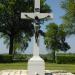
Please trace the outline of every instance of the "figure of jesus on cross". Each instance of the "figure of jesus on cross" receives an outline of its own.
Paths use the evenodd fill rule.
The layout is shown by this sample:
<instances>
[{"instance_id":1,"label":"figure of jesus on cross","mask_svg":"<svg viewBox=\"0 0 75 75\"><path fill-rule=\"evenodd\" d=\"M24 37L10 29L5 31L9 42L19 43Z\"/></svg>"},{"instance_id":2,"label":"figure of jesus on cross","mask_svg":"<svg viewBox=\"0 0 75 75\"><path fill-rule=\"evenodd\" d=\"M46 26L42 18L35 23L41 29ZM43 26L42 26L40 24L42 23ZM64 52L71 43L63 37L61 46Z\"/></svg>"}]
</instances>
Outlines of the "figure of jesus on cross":
<instances>
[{"instance_id":1,"label":"figure of jesus on cross","mask_svg":"<svg viewBox=\"0 0 75 75\"><path fill-rule=\"evenodd\" d=\"M33 19L34 20L34 24L35 36L36 42L38 45L38 39L39 35L38 31L40 27L39 24L40 26L40 21L45 19L49 17L52 18L53 18L53 17L52 13L40 13L40 0L35 0L35 4L34 13L26 13L22 12L21 14L21 18L24 19Z\"/></svg>"},{"instance_id":2,"label":"figure of jesus on cross","mask_svg":"<svg viewBox=\"0 0 75 75\"><path fill-rule=\"evenodd\" d=\"M24 19L32 19L33 20L34 28L35 32L34 33L35 38L33 39L35 39L33 52L33 56L28 62L28 75L45 75L45 69L44 71L45 67L44 61L39 55L39 34L40 24L41 20L45 20L47 18L53 18L53 17L52 13L40 13L40 0L33 0L35 1L34 6L34 13L28 13L22 12L21 14L21 18Z\"/></svg>"}]
</instances>

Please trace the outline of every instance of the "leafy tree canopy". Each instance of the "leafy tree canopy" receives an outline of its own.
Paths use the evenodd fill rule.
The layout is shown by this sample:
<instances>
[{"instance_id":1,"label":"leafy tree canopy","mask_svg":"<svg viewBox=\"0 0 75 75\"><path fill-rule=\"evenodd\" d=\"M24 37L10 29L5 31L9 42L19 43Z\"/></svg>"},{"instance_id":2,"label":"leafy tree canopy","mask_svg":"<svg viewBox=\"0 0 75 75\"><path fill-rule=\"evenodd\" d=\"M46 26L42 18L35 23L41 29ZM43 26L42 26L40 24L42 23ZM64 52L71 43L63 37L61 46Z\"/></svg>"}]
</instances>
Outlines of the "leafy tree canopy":
<instances>
[{"instance_id":1,"label":"leafy tree canopy","mask_svg":"<svg viewBox=\"0 0 75 75\"><path fill-rule=\"evenodd\" d=\"M57 50L66 51L69 49L70 49L70 47L65 40L66 38L66 34L62 27L57 25L58 24L52 23L48 25L46 29L47 29L47 31L45 37L45 41L46 47L53 50L56 50L59 51Z\"/></svg>"},{"instance_id":2,"label":"leafy tree canopy","mask_svg":"<svg viewBox=\"0 0 75 75\"><path fill-rule=\"evenodd\" d=\"M1 9L0 18L0 27L1 37L4 37L5 39L5 43L9 43L8 44L10 48L9 49L10 52L9 53L11 54L13 50L13 47L16 51L16 49L21 48L22 48L22 50L26 48L27 48L28 44L28 40L29 42L32 35L33 37L34 29L33 24L31 24L32 20L23 20L20 18L21 14L21 12L33 12L34 10L34 2L33 1L35 0L0 0L0 11ZM50 9L48 5L46 3L45 5L45 0L40 0L42 1L41 5L42 9L41 7L41 12L47 12L45 11L50 12Z\"/></svg>"},{"instance_id":3,"label":"leafy tree canopy","mask_svg":"<svg viewBox=\"0 0 75 75\"><path fill-rule=\"evenodd\" d=\"M64 9L66 13L65 14L62 18L63 18L63 24L64 28L68 35L69 34L75 34L75 0L67 0L63 1L61 6L62 8L63 9Z\"/></svg>"}]
</instances>

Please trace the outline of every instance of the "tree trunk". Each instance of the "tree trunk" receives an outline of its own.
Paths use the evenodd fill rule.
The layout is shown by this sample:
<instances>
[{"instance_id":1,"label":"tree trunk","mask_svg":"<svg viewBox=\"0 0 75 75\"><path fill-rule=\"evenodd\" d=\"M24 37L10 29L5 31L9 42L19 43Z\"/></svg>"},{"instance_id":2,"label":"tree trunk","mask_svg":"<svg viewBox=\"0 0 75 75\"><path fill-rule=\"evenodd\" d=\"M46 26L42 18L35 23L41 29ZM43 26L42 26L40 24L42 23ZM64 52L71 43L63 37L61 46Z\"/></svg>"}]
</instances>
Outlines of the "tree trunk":
<instances>
[{"instance_id":1,"label":"tree trunk","mask_svg":"<svg viewBox=\"0 0 75 75\"><path fill-rule=\"evenodd\" d=\"M13 38L14 40L13 35L10 35L10 41L9 52L10 55L13 55Z\"/></svg>"},{"instance_id":2,"label":"tree trunk","mask_svg":"<svg viewBox=\"0 0 75 75\"><path fill-rule=\"evenodd\" d=\"M56 58L55 54L55 50L52 50L52 54L53 62L55 62L55 58Z\"/></svg>"}]
</instances>

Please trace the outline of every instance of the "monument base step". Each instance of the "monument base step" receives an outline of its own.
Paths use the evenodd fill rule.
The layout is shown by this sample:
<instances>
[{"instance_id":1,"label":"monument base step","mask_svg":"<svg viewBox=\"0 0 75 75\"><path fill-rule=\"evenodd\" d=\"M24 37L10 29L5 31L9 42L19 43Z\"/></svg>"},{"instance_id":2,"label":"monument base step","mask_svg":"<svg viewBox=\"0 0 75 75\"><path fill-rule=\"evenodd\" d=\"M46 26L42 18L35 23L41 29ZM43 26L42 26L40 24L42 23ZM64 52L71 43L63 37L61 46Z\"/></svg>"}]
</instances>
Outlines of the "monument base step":
<instances>
[{"instance_id":1,"label":"monument base step","mask_svg":"<svg viewBox=\"0 0 75 75\"><path fill-rule=\"evenodd\" d=\"M28 75L27 72L27 70L2 70L1 72L0 70L0 75ZM75 74L64 72L66 71L58 70L45 70L45 75L75 75Z\"/></svg>"},{"instance_id":2,"label":"monument base step","mask_svg":"<svg viewBox=\"0 0 75 75\"><path fill-rule=\"evenodd\" d=\"M43 59L39 56L33 56L28 62L28 75L45 75L45 63Z\"/></svg>"}]
</instances>

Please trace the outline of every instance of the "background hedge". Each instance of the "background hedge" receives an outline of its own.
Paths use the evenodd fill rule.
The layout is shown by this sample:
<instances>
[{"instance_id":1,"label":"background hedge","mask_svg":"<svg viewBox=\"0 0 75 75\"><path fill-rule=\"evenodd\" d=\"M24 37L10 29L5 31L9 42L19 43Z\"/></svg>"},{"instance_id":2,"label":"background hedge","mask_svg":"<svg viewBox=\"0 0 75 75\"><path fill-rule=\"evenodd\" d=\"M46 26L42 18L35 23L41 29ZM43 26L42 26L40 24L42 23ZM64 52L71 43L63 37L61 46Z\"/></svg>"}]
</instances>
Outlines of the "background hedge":
<instances>
[{"instance_id":1,"label":"background hedge","mask_svg":"<svg viewBox=\"0 0 75 75\"><path fill-rule=\"evenodd\" d=\"M75 63L75 54L58 54L56 57L56 63L61 64L69 64L72 63L70 64Z\"/></svg>"},{"instance_id":2,"label":"background hedge","mask_svg":"<svg viewBox=\"0 0 75 75\"><path fill-rule=\"evenodd\" d=\"M12 62L12 55L5 54L1 54L3 55L0 55L0 63L5 63Z\"/></svg>"},{"instance_id":3,"label":"background hedge","mask_svg":"<svg viewBox=\"0 0 75 75\"><path fill-rule=\"evenodd\" d=\"M33 55L23 54L17 54L13 56L11 55L5 54L1 54L0 57L0 63L4 63L17 62L27 62L32 56ZM70 64L75 63L75 54L57 54L56 57L56 63L59 64L69 64L72 63ZM51 54L47 54L45 55L40 55L42 59L43 58L45 62L53 63L53 60Z\"/></svg>"},{"instance_id":4,"label":"background hedge","mask_svg":"<svg viewBox=\"0 0 75 75\"><path fill-rule=\"evenodd\" d=\"M32 56L33 55L21 54L16 54L15 56L14 54L13 61L14 62L27 62Z\"/></svg>"}]
</instances>

